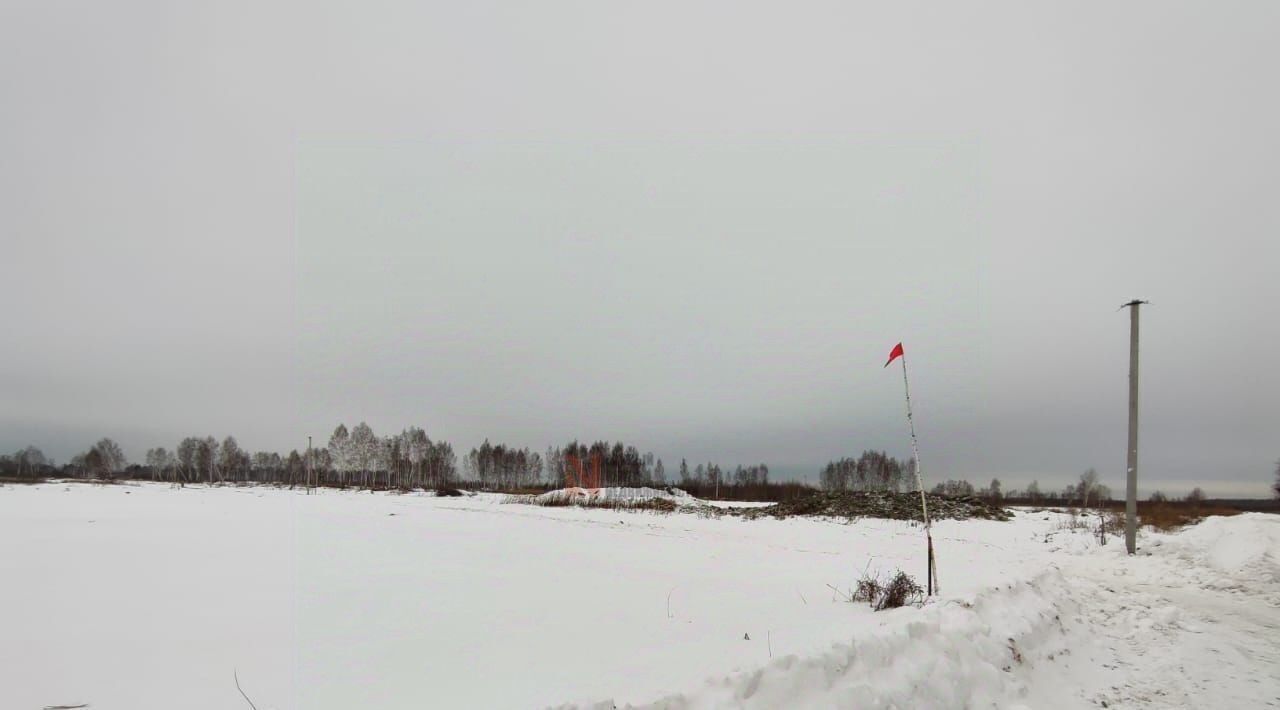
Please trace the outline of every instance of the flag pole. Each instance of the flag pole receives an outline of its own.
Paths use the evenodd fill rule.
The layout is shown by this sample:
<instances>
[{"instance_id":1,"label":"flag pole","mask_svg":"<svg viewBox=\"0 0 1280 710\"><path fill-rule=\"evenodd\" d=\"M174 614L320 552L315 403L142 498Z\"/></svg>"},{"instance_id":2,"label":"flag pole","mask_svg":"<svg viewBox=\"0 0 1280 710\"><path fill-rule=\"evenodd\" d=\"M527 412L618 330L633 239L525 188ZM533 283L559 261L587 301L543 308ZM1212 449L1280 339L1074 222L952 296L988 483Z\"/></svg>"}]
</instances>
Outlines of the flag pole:
<instances>
[{"instance_id":1,"label":"flag pole","mask_svg":"<svg viewBox=\"0 0 1280 710\"><path fill-rule=\"evenodd\" d=\"M927 499L922 480L920 459L911 406L906 357L904 348L899 356L902 362L907 417L909 426L914 462L914 471L918 490L921 498L922 514L926 534L927 546L927 563L928 567L927 582L927 595L932 596L936 591L936 572L934 554L931 535L931 522L927 505Z\"/></svg>"}]
</instances>

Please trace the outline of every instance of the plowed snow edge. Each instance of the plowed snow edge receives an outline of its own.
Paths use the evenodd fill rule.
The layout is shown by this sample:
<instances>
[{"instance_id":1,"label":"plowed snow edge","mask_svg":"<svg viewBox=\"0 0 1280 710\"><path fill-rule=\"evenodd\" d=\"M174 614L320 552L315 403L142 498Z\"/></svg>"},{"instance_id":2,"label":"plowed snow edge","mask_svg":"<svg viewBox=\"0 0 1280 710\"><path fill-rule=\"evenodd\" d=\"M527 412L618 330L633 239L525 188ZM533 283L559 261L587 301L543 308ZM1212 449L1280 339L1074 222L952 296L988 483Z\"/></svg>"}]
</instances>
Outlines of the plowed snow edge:
<instances>
[{"instance_id":1,"label":"plowed snow edge","mask_svg":"<svg viewBox=\"0 0 1280 710\"><path fill-rule=\"evenodd\" d=\"M710 679L701 688L626 707L674 710L700 708L855 707L862 708L990 706L1018 707L1029 694L1028 677L1069 648L1062 616L1073 611L1073 603L1063 592L1066 584L1059 569L1051 568L1033 578L981 593L971 603L953 600L929 604L922 608L882 612L889 623L872 634L834 645L827 653L805 658L794 656L782 657L756 670ZM606 700L573 707L618 708L613 700ZM919 617L901 625L892 617L910 614Z\"/></svg>"}]
</instances>

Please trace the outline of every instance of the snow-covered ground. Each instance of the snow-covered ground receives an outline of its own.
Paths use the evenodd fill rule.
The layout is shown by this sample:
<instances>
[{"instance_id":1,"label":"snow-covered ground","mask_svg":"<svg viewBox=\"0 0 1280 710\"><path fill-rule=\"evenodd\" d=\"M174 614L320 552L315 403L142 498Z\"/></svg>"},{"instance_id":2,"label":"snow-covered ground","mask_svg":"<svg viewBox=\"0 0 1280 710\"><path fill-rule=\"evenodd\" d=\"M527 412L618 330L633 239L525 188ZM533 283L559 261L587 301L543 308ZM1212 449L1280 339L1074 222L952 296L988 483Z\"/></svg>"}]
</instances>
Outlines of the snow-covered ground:
<instances>
[{"instance_id":1,"label":"snow-covered ground","mask_svg":"<svg viewBox=\"0 0 1280 710\"><path fill-rule=\"evenodd\" d=\"M943 594L925 607L878 612L838 600L828 585L848 589L865 569L923 573L921 530L905 522L780 520L503 504L500 495L452 498L325 491L120 485L51 484L0 487L0 708L87 704L93 709L248 707L235 688L233 673L259 709L597 706L726 707L1280 707L1280 516L1216 517L1178 535L1143 534L1139 556L1126 558L1119 538L1100 548L1085 532L1062 531L1065 515L1020 512L1012 522L946 521L934 526Z\"/></svg>"}]
</instances>

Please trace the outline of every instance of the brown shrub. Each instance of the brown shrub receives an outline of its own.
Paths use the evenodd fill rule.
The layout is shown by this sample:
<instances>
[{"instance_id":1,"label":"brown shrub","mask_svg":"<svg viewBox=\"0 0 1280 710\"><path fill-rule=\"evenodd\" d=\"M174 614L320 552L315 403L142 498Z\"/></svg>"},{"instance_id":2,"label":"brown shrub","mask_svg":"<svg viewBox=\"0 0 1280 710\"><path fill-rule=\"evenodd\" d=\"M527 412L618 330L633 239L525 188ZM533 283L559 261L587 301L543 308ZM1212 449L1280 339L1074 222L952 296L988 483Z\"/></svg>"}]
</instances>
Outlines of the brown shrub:
<instances>
[{"instance_id":1,"label":"brown shrub","mask_svg":"<svg viewBox=\"0 0 1280 710\"><path fill-rule=\"evenodd\" d=\"M880 597L882 590L882 585L878 579L864 574L864 575L858 582L856 588L851 597L851 601L860 601L867 602L874 607L876 600Z\"/></svg>"},{"instance_id":2,"label":"brown shrub","mask_svg":"<svg viewBox=\"0 0 1280 710\"><path fill-rule=\"evenodd\" d=\"M919 603L922 597L923 590L912 577L899 570L886 587L875 608L876 611L891 608L897 608L910 604Z\"/></svg>"},{"instance_id":3,"label":"brown shrub","mask_svg":"<svg viewBox=\"0 0 1280 710\"><path fill-rule=\"evenodd\" d=\"M873 575L863 574L849 600L859 602L866 602L876 611L905 606L909 604L917 604L922 600L923 590L911 576L899 570L886 582Z\"/></svg>"}]
</instances>

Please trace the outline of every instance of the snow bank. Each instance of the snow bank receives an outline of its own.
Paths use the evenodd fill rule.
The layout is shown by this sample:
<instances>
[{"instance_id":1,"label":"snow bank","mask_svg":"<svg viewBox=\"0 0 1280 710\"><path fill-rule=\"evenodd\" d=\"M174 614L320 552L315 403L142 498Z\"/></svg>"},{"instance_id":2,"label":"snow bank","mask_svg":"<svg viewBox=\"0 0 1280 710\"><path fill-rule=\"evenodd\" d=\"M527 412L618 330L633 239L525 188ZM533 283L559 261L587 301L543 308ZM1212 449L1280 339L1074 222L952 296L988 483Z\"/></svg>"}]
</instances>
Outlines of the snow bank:
<instances>
[{"instance_id":1,"label":"snow bank","mask_svg":"<svg viewBox=\"0 0 1280 710\"><path fill-rule=\"evenodd\" d=\"M1062 591L1067 586L1060 572L1053 568L1027 581L1015 582L979 594L972 602L954 600L884 613L885 623L853 638L850 642L834 644L828 652L809 657L783 656L756 670L713 678L697 689L626 707L679 709L731 707L752 708L849 707L872 708L943 707L1019 707L1028 701L1028 679L1039 666L1049 662L1069 646L1061 617L1075 610ZM615 707L613 699L585 704L585 708Z\"/></svg>"},{"instance_id":2,"label":"snow bank","mask_svg":"<svg viewBox=\"0 0 1280 710\"><path fill-rule=\"evenodd\" d=\"M1280 516L1260 513L1251 513L1232 517L1212 516L1179 534L1152 540L1153 546L1176 550L1182 557L1195 561L1203 561L1219 571L1234 575L1253 572L1275 580L1280 569Z\"/></svg>"},{"instance_id":3,"label":"snow bank","mask_svg":"<svg viewBox=\"0 0 1280 710\"><path fill-rule=\"evenodd\" d=\"M701 507L705 505L702 501L679 489L658 489L647 487L614 487L592 488L572 487L554 490L533 497L530 502L540 505L550 505L565 504L608 507L615 505L625 506L645 504L660 500L669 502L677 507Z\"/></svg>"},{"instance_id":4,"label":"snow bank","mask_svg":"<svg viewBox=\"0 0 1280 710\"><path fill-rule=\"evenodd\" d=\"M1189 528L1172 534L1152 533L1139 546L1139 553L1168 559L1168 563L1185 567L1184 577L1203 588L1264 594L1273 605L1280 605L1280 516L1262 513L1248 513L1235 516L1212 516Z\"/></svg>"},{"instance_id":5,"label":"snow bank","mask_svg":"<svg viewBox=\"0 0 1280 710\"><path fill-rule=\"evenodd\" d=\"M1040 574L977 593L967 601L952 599L885 614L879 627L861 627L850 642L833 645L826 653L779 658L756 670L715 677L693 689L627 708L692 708L848 707L871 708L946 707L1036 708L1041 707L1255 707L1278 696L1280 680L1273 672L1280 655L1268 633L1280 623L1280 569L1280 516L1255 514L1211 519L1173 534L1150 533L1143 538L1138 557L1128 557L1119 543L1099 547L1088 530L1054 529L1041 535L1056 560ZM592 708L615 707L612 699L585 705ZM1040 516L1041 522L1053 524L1054 516Z\"/></svg>"},{"instance_id":6,"label":"snow bank","mask_svg":"<svg viewBox=\"0 0 1280 710\"><path fill-rule=\"evenodd\" d=\"M1275 644L1273 630L1280 627L1280 586L1277 582L1276 554L1280 554L1280 516L1251 514L1212 518L1174 533L1140 530L1136 556L1126 555L1123 544L1096 546L1057 558L1083 617L1069 620L1083 630L1073 652L1074 663L1064 660L1061 676L1070 682L1064 687L1100 706L1121 707L1264 707L1280 698L1280 648Z\"/></svg>"}]
</instances>

